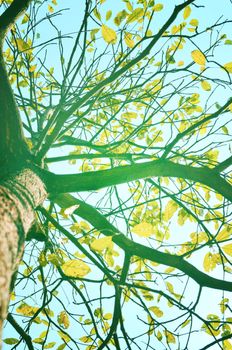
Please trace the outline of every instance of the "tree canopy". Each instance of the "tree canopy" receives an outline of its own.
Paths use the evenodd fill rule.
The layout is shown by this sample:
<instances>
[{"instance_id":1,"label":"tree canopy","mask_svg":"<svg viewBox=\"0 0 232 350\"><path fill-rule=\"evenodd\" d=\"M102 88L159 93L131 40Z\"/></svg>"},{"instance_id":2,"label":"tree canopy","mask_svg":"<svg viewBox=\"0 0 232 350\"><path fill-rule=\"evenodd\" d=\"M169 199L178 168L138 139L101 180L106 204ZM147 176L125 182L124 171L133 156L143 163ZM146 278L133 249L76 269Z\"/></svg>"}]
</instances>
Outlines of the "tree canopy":
<instances>
[{"instance_id":1,"label":"tree canopy","mask_svg":"<svg viewBox=\"0 0 232 350\"><path fill-rule=\"evenodd\" d=\"M3 349L78 349L82 350L105 349L129 350L202 349L232 350L231 314L232 232L231 219L232 183L231 129L232 101L231 20L226 12L232 9L232 3L228 0L222 5L204 0L171 1L165 0L88 0L84 1L40 0L0 0L0 37L1 41L0 64L0 115L2 126L0 130L1 178L9 178L18 169L30 167L44 183L49 197L35 209L36 221L29 231L23 248L24 253L17 271L12 278L9 310L3 333Z\"/></svg>"}]
</instances>

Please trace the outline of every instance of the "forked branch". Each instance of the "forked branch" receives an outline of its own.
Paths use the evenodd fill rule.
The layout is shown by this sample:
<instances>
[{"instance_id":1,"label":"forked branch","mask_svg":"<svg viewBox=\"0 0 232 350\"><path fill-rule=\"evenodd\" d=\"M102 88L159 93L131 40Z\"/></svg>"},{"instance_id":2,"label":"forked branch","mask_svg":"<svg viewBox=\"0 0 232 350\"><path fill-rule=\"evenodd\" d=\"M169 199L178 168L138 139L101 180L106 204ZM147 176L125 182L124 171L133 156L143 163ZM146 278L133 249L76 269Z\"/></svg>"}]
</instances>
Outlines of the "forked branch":
<instances>
[{"instance_id":1,"label":"forked branch","mask_svg":"<svg viewBox=\"0 0 232 350\"><path fill-rule=\"evenodd\" d=\"M86 220L95 228L107 236L112 236L113 242L131 256L137 256L143 259L147 259L154 262L176 268L184 273L191 278L202 287L207 287L222 290L232 291L232 282L230 282L214 278L200 271L180 256L165 253L130 240L115 227L101 214L93 207L70 195L66 194L54 197L54 201L62 208L66 208L77 204L79 206L74 213Z\"/></svg>"}]
</instances>

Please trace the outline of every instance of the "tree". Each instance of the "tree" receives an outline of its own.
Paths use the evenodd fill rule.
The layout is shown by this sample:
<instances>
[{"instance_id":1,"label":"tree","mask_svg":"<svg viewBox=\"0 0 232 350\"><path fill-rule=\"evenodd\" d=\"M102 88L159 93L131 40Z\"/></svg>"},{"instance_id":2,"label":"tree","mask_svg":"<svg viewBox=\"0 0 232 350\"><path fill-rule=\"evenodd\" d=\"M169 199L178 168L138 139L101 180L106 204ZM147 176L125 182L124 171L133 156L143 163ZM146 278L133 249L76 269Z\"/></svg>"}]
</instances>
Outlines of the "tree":
<instances>
[{"instance_id":1,"label":"tree","mask_svg":"<svg viewBox=\"0 0 232 350\"><path fill-rule=\"evenodd\" d=\"M0 327L6 326L3 337L4 347L14 349L140 349L197 349L228 349L232 348L229 294L232 290L231 273L231 203L232 199L230 141L232 100L230 96L232 64L226 57L232 41L227 35L231 21L222 17L209 24L208 11L211 5L202 0L193 0L158 3L154 0L120 1L116 4L110 0L86 0L74 5L76 27L65 30L63 18L71 22L71 18L56 0L1 0L0 31L1 44L0 57L0 156L1 161L0 254Z\"/></svg>"}]
</instances>

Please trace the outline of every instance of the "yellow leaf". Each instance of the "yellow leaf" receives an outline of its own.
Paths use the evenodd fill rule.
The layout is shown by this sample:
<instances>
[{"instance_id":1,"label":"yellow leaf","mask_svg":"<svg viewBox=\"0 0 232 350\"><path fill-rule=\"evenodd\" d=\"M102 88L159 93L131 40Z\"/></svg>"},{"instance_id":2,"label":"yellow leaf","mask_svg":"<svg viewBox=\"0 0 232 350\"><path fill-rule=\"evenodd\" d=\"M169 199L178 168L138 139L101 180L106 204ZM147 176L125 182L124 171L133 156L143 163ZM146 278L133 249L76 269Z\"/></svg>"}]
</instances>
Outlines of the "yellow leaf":
<instances>
[{"instance_id":1,"label":"yellow leaf","mask_svg":"<svg viewBox=\"0 0 232 350\"><path fill-rule=\"evenodd\" d=\"M224 340L223 343L223 349L226 350L232 350L232 344L230 340Z\"/></svg>"},{"instance_id":2,"label":"yellow leaf","mask_svg":"<svg viewBox=\"0 0 232 350\"><path fill-rule=\"evenodd\" d=\"M212 271L216 266L216 262L214 258L213 260L213 254L209 252L209 253L206 254L204 258L203 265L205 271L208 272Z\"/></svg>"},{"instance_id":3,"label":"yellow leaf","mask_svg":"<svg viewBox=\"0 0 232 350\"><path fill-rule=\"evenodd\" d=\"M44 267L47 265L47 261L46 256L44 252L45 251L41 251L41 252L38 258L38 261L41 266Z\"/></svg>"},{"instance_id":4,"label":"yellow leaf","mask_svg":"<svg viewBox=\"0 0 232 350\"><path fill-rule=\"evenodd\" d=\"M136 234L141 237L150 237L153 233L154 235L154 230L153 226L149 223L145 222L141 222L141 223L136 225L132 228L132 232Z\"/></svg>"},{"instance_id":5,"label":"yellow leaf","mask_svg":"<svg viewBox=\"0 0 232 350\"><path fill-rule=\"evenodd\" d=\"M226 244L228 245L224 245L222 248L225 253L230 256L232 256L232 244Z\"/></svg>"},{"instance_id":6,"label":"yellow leaf","mask_svg":"<svg viewBox=\"0 0 232 350\"><path fill-rule=\"evenodd\" d=\"M37 344L43 344L44 343L44 339L40 338L37 338L33 339L33 342Z\"/></svg>"},{"instance_id":7,"label":"yellow leaf","mask_svg":"<svg viewBox=\"0 0 232 350\"><path fill-rule=\"evenodd\" d=\"M112 237L103 237L105 238L95 239L91 244L91 249L95 250L96 251L101 252L107 248L112 248L113 244L112 239Z\"/></svg>"},{"instance_id":8,"label":"yellow leaf","mask_svg":"<svg viewBox=\"0 0 232 350\"><path fill-rule=\"evenodd\" d=\"M22 39L18 38L20 39L16 39L16 41L17 47L19 51L24 51L30 49L30 47L27 42L26 42Z\"/></svg>"},{"instance_id":9,"label":"yellow leaf","mask_svg":"<svg viewBox=\"0 0 232 350\"><path fill-rule=\"evenodd\" d=\"M179 61L178 64L178 66L183 66L184 65L184 61Z\"/></svg>"},{"instance_id":10,"label":"yellow leaf","mask_svg":"<svg viewBox=\"0 0 232 350\"><path fill-rule=\"evenodd\" d=\"M168 267L167 270L166 268L164 272L167 274L169 274L175 270L175 268L173 267Z\"/></svg>"},{"instance_id":11,"label":"yellow leaf","mask_svg":"<svg viewBox=\"0 0 232 350\"><path fill-rule=\"evenodd\" d=\"M161 3L156 4L153 8L152 7L153 11L158 12L162 10L163 8L163 4Z\"/></svg>"},{"instance_id":12,"label":"yellow leaf","mask_svg":"<svg viewBox=\"0 0 232 350\"><path fill-rule=\"evenodd\" d=\"M193 19L190 21L190 25L195 26L195 27L198 26L199 22L197 19Z\"/></svg>"},{"instance_id":13,"label":"yellow leaf","mask_svg":"<svg viewBox=\"0 0 232 350\"><path fill-rule=\"evenodd\" d=\"M67 315L66 311L62 311L58 314L57 318L57 322L58 320L59 325L66 329L69 327L70 323L68 313Z\"/></svg>"},{"instance_id":14,"label":"yellow leaf","mask_svg":"<svg viewBox=\"0 0 232 350\"><path fill-rule=\"evenodd\" d=\"M211 90L211 86L209 82L205 80L203 81L201 81L201 87L204 89L202 90L209 91Z\"/></svg>"},{"instance_id":15,"label":"yellow leaf","mask_svg":"<svg viewBox=\"0 0 232 350\"><path fill-rule=\"evenodd\" d=\"M54 12L54 8L50 5L48 5L48 9L49 13L53 13Z\"/></svg>"},{"instance_id":16,"label":"yellow leaf","mask_svg":"<svg viewBox=\"0 0 232 350\"><path fill-rule=\"evenodd\" d=\"M103 317L105 320L109 320L112 319L112 314L111 313L107 313L103 315Z\"/></svg>"},{"instance_id":17,"label":"yellow leaf","mask_svg":"<svg viewBox=\"0 0 232 350\"><path fill-rule=\"evenodd\" d=\"M221 128L224 134L229 135L229 131L227 127L226 126L222 126ZM219 196L220 196L217 192L216 197L218 197L220 201L221 201L223 197L221 195L220 199Z\"/></svg>"},{"instance_id":18,"label":"yellow leaf","mask_svg":"<svg viewBox=\"0 0 232 350\"><path fill-rule=\"evenodd\" d=\"M111 28L107 27L109 26L103 25L102 26L102 35L104 40L109 44L115 44L117 40L117 35L115 31Z\"/></svg>"},{"instance_id":19,"label":"yellow leaf","mask_svg":"<svg viewBox=\"0 0 232 350\"><path fill-rule=\"evenodd\" d=\"M188 319L182 323L181 328L183 328L187 326L190 322L190 319Z\"/></svg>"},{"instance_id":20,"label":"yellow leaf","mask_svg":"<svg viewBox=\"0 0 232 350\"><path fill-rule=\"evenodd\" d=\"M53 348L56 344L56 342L51 342L47 344L44 346L44 349L48 349Z\"/></svg>"},{"instance_id":21,"label":"yellow leaf","mask_svg":"<svg viewBox=\"0 0 232 350\"><path fill-rule=\"evenodd\" d=\"M69 336L65 333L59 330L60 331L57 331L58 334L65 343L67 343L71 340Z\"/></svg>"},{"instance_id":22,"label":"yellow leaf","mask_svg":"<svg viewBox=\"0 0 232 350\"><path fill-rule=\"evenodd\" d=\"M23 303L18 306L20 307L17 307L16 312L24 316L33 316L35 314L38 309L38 307L34 307L29 305L25 303Z\"/></svg>"},{"instance_id":23,"label":"yellow leaf","mask_svg":"<svg viewBox=\"0 0 232 350\"><path fill-rule=\"evenodd\" d=\"M166 330L165 329L165 334L167 343L176 343L176 340L174 335L170 332Z\"/></svg>"},{"instance_id":24,"label":"yellow leaf","mask_svg":"<svg viewBox=\"0 0 232 350\"><path fill-rule=\"evenodd\" d=\"M14 301L15 299L15 292L11 292L10 296L10 300Z\"/></svg>"},{"instance_id":25,"label":"yellow leaf","mask_svg":"<svg viewBox=\"0 0 232 350\"><path fill-rule=\"evenodd\" d=\"M129 48L133 48L135 44L133 39L132 38L132 34L127 32L125 32L124 36L124 40L126 44Z\"/></svg>"},{"instance_id":26,"label":"yellow leaf","mask_svg":"<svg viewBox=\"0 0 232 350\"><path fill-rule=\"evenodd\" d=\"M29 20L29 15L27 14L25 14L23 18L21 23L24 24L28 22Z\"/></svg>"},{"instance_id":27,"label":"yellow leaf","mask_svg":"<svg viewBox=\"0 0 232 350\"><path fill-rule=\"evenodd\" d=\"M137 21L143 16L144 10L141 8L136 8L128 17L127 19L127 23L131 23L135 21Z\"/></svg>"},{"instance_id":28,"label":"yellow leaf","mask_svg":"<svg viewBox=\"0 0 232 350\"><path fill-rule=\"evenodd\" d=\"M177 210L178 208L178 204L172 200L170 200L167 204L164 211L163 218L165 221L169 221Z\"/></svg>"},{"instance_id":29,"label":"yellow leaf","mask_svg":"<svg viewBox=\"0 0 232 350\"><path fill-rule=\"evenodd\" d=\"M174 289L173 286L170 282L166 282L166 286L169 292L173 294L174 293Z\"/></svg>"},{"instance_id":30,"label":"yellow leaf","mask_svg":"<svg viewBox=\"0 0 232 350\"><path fill-rule=\"evenodd\" d=\"M163 311L159 309L161 308L155 306L154 307L150 307L149 310L154 313L157 317L162 317L163 315Z\"/></svg>"},{"instance_id":31,"label":"yellow leaf","mask_svg":"<svg viewBox=\"0 0 232 350\"><path fill-rule=\"evenodd\" d=\"M232 73L232 62L229 62L225 64L224 67L229 73Z\"/></svg>"},{"instance_id":32,"label":"yellow leaf","mask_svg":"<svg viewBox=\"0 0 232 350\"><path fill-rule=\"evenodd\" d=\"M43 331L39 336L39 338L45 338L47 334L47 331Z\"/></svg>"},{"instance_id":33,"label":"yellow leaf","mask_svg":"<svg viewBox=\"0 0 232 350\"><path fill-rule=\"evenodd\" d=\"M171 32L173 35L179 33L177 32L181 32L179 31L183 28L182 27L181 25L175 25L171 28Z\"/></svg>"},{"instance_id":34,"label":"yellow leaf","mask_svg":"<svg viewBox=\"0 0 232 350\"><path fill-rule=\"evenodd\" d=\"M137 117L137 113L133 112L125 112L127 113L123 113L122 116L124 118L128 120L132 119L136 119Z\"/></svg>"},{"instance_id":35,"label":"yellow leaf","mask_svg":"<svg viewBox=\"0 0 232 350\"><path fill-rule=\"evenodd\" d=\"M29 72L34 72L37 66L36 64L34 65L33 65L29 68Z\"/></svg>"},{"instance_id":36,"label":"yellow leaf","mask_svg":"<svg viewBox=\"0 0 232 350\"><path fill-rule=\"evenodd\" d=\"M66 262L61 266L63 271L65 274L66 275L72 277L83 277L89 273L91 271L88 265L82 261L78 260L70 260Z\"/></svg>"},{"instance_id":37,"label":"yellow leaf","mask_svg":"<svg viewBox=\"0 0 232 350\"><path fill-rule=\"evenodd\" d=\"M133 11L133 7L131 3L129 3L131 2L127 0L126 3L126 5L129 11Z\"/></svg>"},{"instance_id":38,"label":"yellow leaf","mask_svg":"<svg viewBox=\"0 0 232 350\"><path fill-rule=\"evenodd\" d=\"M216 237L216 239L219 243L219 241L223 241L229 238L232 234L232 229L229 225L227 226L219 232L219 233Z\"/></svg>"},{"instance_id":39,"label":"yellow leaf","mask_svg":"<svg viewBox=\"0 0 232 350\"><path fill-rule=\"evenodd\" d=\"M88 343L93 341L93 339L92 338L87 336L82 336L84 337L79 338L80 341L84 343Z\"/></svg>"},{"instance_id":40,"label":"yellow leaf","mask_svg":"<svg viewBox=\"0 0 232 350\"><path fill-rule=\"evenodd\" d=\"M204 65L206 61L205 55L200 51L199 50L195 50L191 52L191 55L194 62L200 65Z\"/></svg>"},{"instance_id":41,"label":"yellow leaf","mask_svg":"<svg viewBox=\"0 0 232 350\"><path fill-rule=\"evenodd\" d=\"M221 332L220 327L218 327L219 321L220 323L220 319L217 315L213 314L209 314L208 316L207 314L207 320L211 321L210 322L210 330L209 327L204 323L202 327L202 328L205 332L211 336L216 336L220 334ZM216 322L213 322L214 321Z\"/></svg>"},{"instance_id":42,"label":"yellow leaf","mask_svg":"<svg viewBox=\"0 0 232 350\"><path fill-rule=\"evenodd\" d=\"M60 256L54 253L50 254L48 254L46 258L49 263L50 261L53 265L58 266L62 265L63 263L63 258Z\"/></svg>"},{"instance_id":43,"label":"yellow leaf","mask_svg":"<svg viewBox=\"0 0 232 350\"><path fill-rule=\"evenodd\" d=\"M188 6L184 9L183 16L183 18L186 19L190 16L191 12L191 8L192 7Z\"/></svg>"},{"instance_id":44,"label":"yellow leaf","mask_svg":"<svg viewBox=\"0 0 232 350\"><path fill-rule=\"evenodd\" d=\"M96 18L100 21L101 21L101 15L97 8L95 8L93 12Z\"/></svg>"},{"instance_id":45,"label":"yellow leaf","mask_svg":"<svg viewBox=\"0 0 232 350\"><path fill-rule=\"evenodd\" d=\"M162 339L162 335L160 331L158 331L156 336L159 341L163 340Z\"/></svg>"}]
</instances>

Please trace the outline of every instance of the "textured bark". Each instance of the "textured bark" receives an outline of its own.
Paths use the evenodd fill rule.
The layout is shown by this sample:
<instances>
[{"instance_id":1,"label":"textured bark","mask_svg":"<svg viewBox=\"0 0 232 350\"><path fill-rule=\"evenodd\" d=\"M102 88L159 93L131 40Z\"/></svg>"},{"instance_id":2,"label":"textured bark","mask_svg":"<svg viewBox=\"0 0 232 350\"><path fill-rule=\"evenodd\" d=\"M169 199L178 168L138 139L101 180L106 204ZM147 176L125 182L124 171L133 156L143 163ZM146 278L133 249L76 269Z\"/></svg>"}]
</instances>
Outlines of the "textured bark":
<instances>
[{"instance_id":1,"label":"textured bark","mask_svg":"<svg viewBox=\"0 0 232 350\"><path fill-rule=\"evenodd\" d=\"M0 184L0 331L2 334L2 329L3 323L7 315L7 310L9 298L9 291L12 275L15 271L20 260L23 250L23 245L27 233L34 221L34 209L43 202L47 195L45 187L40 177L30 169L24 169Z\"/></svg>"}]
</instances>

